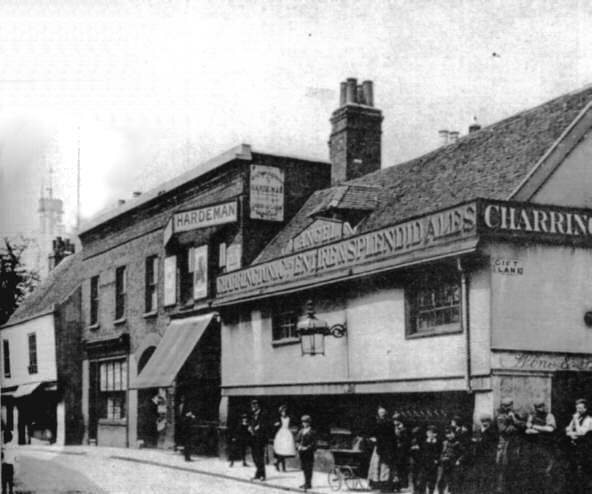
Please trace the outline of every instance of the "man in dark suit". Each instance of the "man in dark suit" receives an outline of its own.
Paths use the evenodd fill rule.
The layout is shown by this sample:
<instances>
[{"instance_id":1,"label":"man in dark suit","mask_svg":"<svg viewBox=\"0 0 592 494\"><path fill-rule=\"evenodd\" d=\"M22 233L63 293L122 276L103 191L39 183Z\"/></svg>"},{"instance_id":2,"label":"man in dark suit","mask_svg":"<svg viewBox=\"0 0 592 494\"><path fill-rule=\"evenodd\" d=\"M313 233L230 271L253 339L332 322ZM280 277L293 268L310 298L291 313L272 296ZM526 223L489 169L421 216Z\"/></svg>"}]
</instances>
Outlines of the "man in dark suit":
<instances>
[{"instance_id":1,"label":"man in dark suit","mask_svg":"<svg viewBox=\"0 0 592 494\"><path fill-rule=\"evenodd\" d=\"M251 400L251 417L249 429L251 436L251 452L256 468L255 474L253 480L266 480L265 463L265 450L268 440L265 427L265 416L257 400Z\"/></svg>"}]
</instances>

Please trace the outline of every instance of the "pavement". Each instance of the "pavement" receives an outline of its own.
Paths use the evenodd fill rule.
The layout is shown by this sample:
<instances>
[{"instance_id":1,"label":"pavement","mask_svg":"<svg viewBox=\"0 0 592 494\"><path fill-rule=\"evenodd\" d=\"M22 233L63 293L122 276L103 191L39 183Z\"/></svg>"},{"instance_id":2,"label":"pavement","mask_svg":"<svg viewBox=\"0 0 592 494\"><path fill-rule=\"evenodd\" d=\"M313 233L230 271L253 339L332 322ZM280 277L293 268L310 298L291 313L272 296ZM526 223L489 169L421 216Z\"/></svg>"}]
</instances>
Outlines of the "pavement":
<instances>
[{"instance_id":1,"label":"pavement","mask_svg":"<svg viewBox=\"0 0 592 494\"><path fill-rule=\"evenodd\" d=\"M184 475L191 473L226 481L231 481L232 485L243 484L244 491L253 490L244 485L257 486L258 490L273 491L304 492L298 488L303 482L303 475L300 469L288 468L286 472L277 472L273 464L266 467L267 478L265 482L251 480L255 469L250 461L247 468L236 462L232 468L227 461L216 457L193 456L190 462L185 462L181 453L169 450L147 449L135 449L89 446L64 446L29 445L10 447L17 458L17 481L19 477L19 457L27 458L27 482L35 482L30 472L36 472L33 477L38 476L41 482L51 472L41 464L32 462L59 457L74 460L92 460L92 464L101 465L112 465L114 460L120 465L125 462L132 470L141 466L156 466L159 470L147 469L148 472L157 472L164 477L170 477L177 472ZM326 472L315 471L313 477L313 488L307 491L312 494L326 494L332 491L329 485ZM92 486L77 488L76 492L108 492L97 487L93 490ZM77 474L74 470L71 472L61 473L76 482ZM30 492L41 492L42 490L33 488ZM77 461L70 461L72 469ZM166 474L164 469L170 470L171 475ZM63 468L69 467L67 460ZM343 485L342 490L348 490ZM360 487L354 490L364 490Z\"/></svg>"}]
</instances>

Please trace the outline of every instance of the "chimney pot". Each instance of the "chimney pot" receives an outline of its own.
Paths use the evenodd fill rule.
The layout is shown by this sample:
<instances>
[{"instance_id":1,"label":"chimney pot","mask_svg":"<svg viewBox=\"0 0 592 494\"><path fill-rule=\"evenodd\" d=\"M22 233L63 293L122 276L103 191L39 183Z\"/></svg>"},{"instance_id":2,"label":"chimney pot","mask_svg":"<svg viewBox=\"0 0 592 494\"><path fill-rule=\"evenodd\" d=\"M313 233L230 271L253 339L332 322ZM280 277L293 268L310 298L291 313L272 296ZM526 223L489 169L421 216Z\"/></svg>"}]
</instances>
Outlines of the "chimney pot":
<instances>
[{"instance_id":1,"label":"chimney pot","mask_svg":"<svg viewBox=\"0 0 592 494\"><path fill-rule=\"evenodd\" d=\"M364 96L363 89L362 85L358 85L356 88L356 100L358 104L365 104L365 100Z\"/></svg>"},{"instance_id":2,"label":"chimney pot","mask_svg":"<svg viewBox=\"0 0 592 494\"><path fill-rule=\"evenodd\" d=\"M455 143L458 141L460 134L458 131L450 131L449 134L449 143Z\"/></svg>"},{"instance_id":3,"label":"chimney pot","mask_svg":"<svg viewBox=\"0 0 592 494\"><path fill-rule=\"evenodd\" d=\"M123 199L119 199L118 202L118 206L120 206L124 205L126 201Z\"/></svg>"},{"instance_id":4,"label":"chimney pot","mask_svg":"<svg viewBox=\"0 0 592 494\"><path fill-rule=\"evenodd\" d=\"M444 129L442 131L441 129L438 133L440 140L440 145L443 146L449 144L449 131Z\"/></svg>"},{"instance_id":5,"label":"chimney pot","mask_svg":"<svg viewBox=\"0 0 592 494\"><path fill-rule=\"evenodd\" d=\"M139 197L142 193L141 191L134 191L133 193L133 197L135 198Z\"/></svg>"},{"instance_id":6,"label":"chimney pot","mask_svg":"<svg viewBox=\"0 0 592 494\"><path fill-rule=\"evenodd\" d=\"M354 78L348 78L346 82L346 104L353 104L357 102L357 80Z\"/></svg>"},{"instance_id":7,"label":"chimney pot","mask_svg":"<svg viewBox=\"0 0 592 494\"><path fill-rule=\"evenodd\" d=\"M341 82L340 85L340 107L342 107L346 105L347 82Z\"/></svg>"},{"instance_id":8,"label":"chimney pot","mask_svg":"<svg viewBox=\"0 0 592 494\"><path fill-rule=\"evenodd\" d=\"M481 125L478 123L477 118L478 117L474 117L474 120L472 124L468 127L469 134L477 131L481 129Z\"/></svg>"},{"instance_id":9,"label":"chimney pot","mask_svg":"<svg viewBox=\"0 0 592 494\"><path fill-rule=\"evenodd\" d=\"M368 80L362 83L363 92L364 96L364 101L366 105L370 106L374 106L373 95L373 82Z\"/></svg>"}]
</instances>

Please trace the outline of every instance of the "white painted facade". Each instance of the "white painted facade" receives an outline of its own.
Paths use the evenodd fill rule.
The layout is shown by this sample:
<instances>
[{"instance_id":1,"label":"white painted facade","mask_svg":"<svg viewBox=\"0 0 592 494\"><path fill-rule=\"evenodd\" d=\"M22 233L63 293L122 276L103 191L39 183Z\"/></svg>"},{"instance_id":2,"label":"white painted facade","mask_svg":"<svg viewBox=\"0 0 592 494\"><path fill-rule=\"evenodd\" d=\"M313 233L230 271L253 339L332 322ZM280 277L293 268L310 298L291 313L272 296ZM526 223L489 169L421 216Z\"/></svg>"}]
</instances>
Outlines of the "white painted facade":
<instances>
[{"instance_id":1,"label":"white painted facade","mask_svg":"<svg viewBox=\"0 0 592 494\"><path fill-rule=\"evenodd\" d=\"M12 326L5 327L0 330L1 340L8 340L10 356L10 377L2 376L2 387L8 387L31 383L52 382L57 380L56 350L55 339L54 314L50 313ZM30 333L35 333L37 350L37 373L30 374L28 369L29 363L29 346L28 337ZM4 370L4 357L2 353L2 371ZM4 345L2 343L2 352Z\"/></svg>"}]
</instances>

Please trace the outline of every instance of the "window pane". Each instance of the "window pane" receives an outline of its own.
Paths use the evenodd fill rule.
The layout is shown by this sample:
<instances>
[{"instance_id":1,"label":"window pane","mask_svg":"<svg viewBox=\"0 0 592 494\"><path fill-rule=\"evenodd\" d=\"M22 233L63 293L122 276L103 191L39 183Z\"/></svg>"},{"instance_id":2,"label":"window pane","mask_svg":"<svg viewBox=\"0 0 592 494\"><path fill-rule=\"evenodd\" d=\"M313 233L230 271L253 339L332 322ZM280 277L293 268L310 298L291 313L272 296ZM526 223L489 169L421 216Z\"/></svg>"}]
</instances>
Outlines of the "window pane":
<instances>
[{"instance_id":1,"label":"window pane","mask_svg":"<svg viewBox=\"0 0 592 494\"><path fill-rule=\"evenodd\" d=\"M457 272L441 270L437 272L427 273L417 278L409 289L407 295L407 299L410 306L410 332L433 332L439 327L459 322L460 316L459 308L460 300L460 284Z\"/></svg>"},{"instance_id":2,"label":"window pane","mask_svg":"<svg viewBox=\"0 0 592 494\"><path fill-rule=\"evenodd\" d=\"M106 391L107 389L107 373L106 364L102 363L104 364L100 364L100 390L102 391Z\"/></svg>"}]
</instances>

